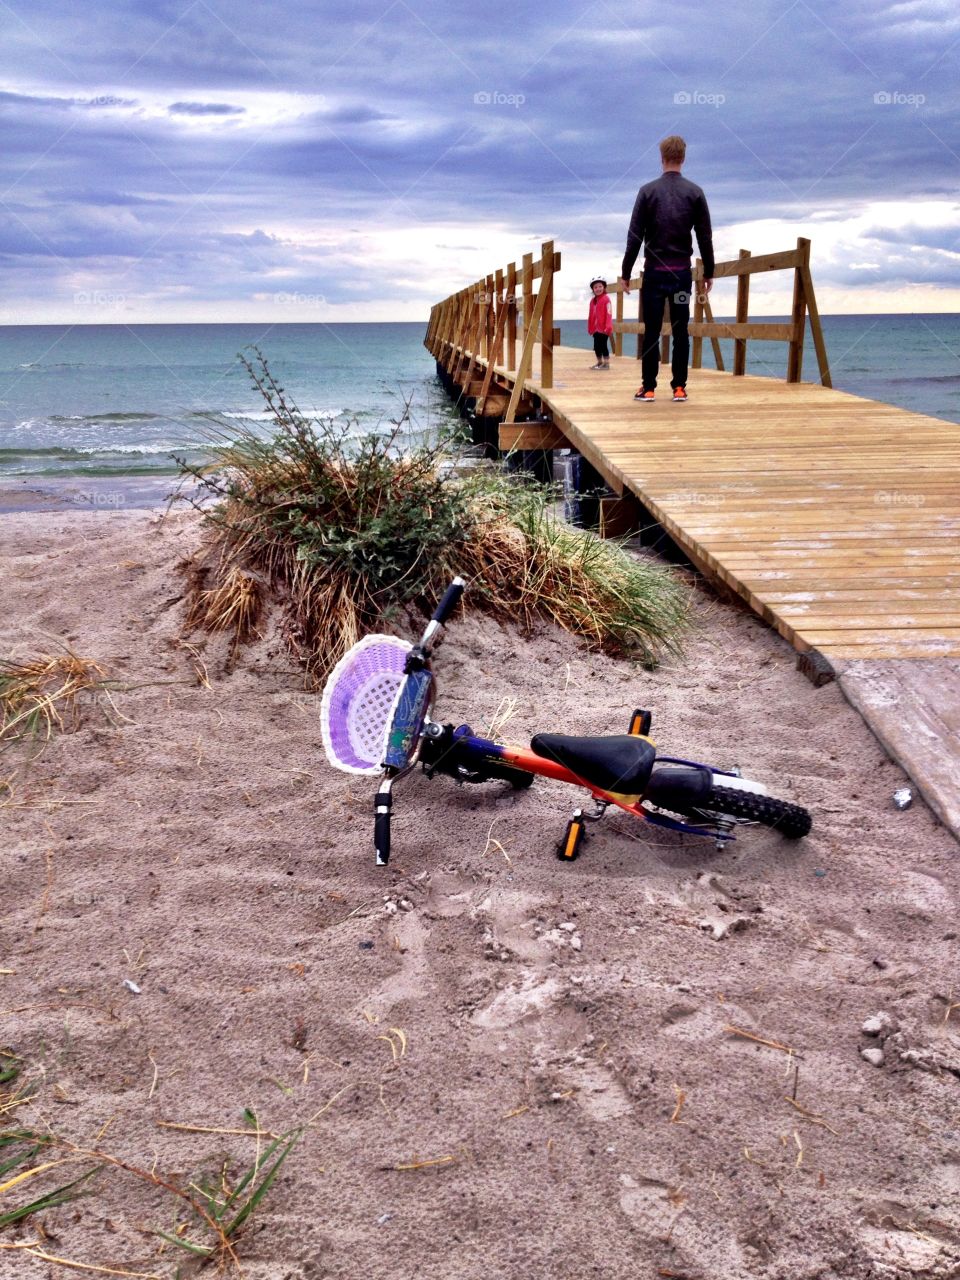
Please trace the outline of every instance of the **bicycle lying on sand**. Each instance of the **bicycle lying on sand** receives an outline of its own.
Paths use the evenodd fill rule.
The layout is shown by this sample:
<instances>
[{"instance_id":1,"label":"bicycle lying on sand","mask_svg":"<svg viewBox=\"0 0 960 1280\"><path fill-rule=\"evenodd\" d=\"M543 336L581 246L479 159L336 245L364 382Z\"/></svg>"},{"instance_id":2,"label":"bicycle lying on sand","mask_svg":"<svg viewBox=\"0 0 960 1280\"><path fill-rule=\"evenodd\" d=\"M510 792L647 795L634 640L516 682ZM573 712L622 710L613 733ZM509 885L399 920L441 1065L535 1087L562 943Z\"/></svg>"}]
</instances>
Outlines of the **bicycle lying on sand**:
<instances>
[{"instance_id":1,"label":"bicycle lying on sand","mask_svg":"<svg viewBox=\"0 0 960 1280\"><path fill-rule=\"evenodd\" d=\"M437 686L430 666L433 645L464 591L465 582L457 577L448 588L417 645L386 635L369 635L357 643L334 668L325 685L320 708L326 757L333 766L353 774L382 775L375 801L375 845L377 865L386 866L390 855L390 825L394 784L419 763L428 778L440 773L459 783L508 782L516 789L528 788L536 776L551 778L588 790L595 804L592 813L576 808L556 852L567 862L579 856L588 822L598 821L612 804L639 819L680 832L711 838L721 850L740 824L758 824L778 830L785 838L798 839L809 833L813 821L805 808L771 797L763 786L736 771L658 754L650 736L651 712L634 710L627 733L594 738L542 733L533 737L529 748L507 746L475 735L468 725L439 724L429 717Z\"/></svg>"}]
</instances>

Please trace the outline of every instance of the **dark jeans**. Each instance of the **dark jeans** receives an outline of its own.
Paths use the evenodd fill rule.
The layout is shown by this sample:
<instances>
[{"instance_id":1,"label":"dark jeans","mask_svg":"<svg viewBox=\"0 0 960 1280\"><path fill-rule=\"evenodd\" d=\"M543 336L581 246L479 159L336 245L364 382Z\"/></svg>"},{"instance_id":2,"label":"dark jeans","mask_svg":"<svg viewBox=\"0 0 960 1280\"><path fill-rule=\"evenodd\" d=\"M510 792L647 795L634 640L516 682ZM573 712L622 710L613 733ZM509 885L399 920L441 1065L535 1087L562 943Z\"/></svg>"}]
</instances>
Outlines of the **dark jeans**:
<instances>
[{"instance_id":1,"label":"dark jeans","mask_svg":"<svg viewBox=\"0 0 960 1280\"><path fill-rule=\"evenodd\" d=\"M594 333L593 337L594 349L595 354L598 360L609 358L608 341L608 335L600 333Z\"/></svg>"},{"instance_id":2,"label":"dark jeans","mask_svg":"<svg viewBox=\"0 0 960 1280\"><path fill-rule=\"evenodd\" d=\"M665 307L668 303L673 340L672 375L671 387L686 386L689 357L689 342L688 329L692 288L692 273L689 269L676 271L650 268L644 270L641 293L644 328L642 353L642 382L644 390L655 390L660 359L660 339Z\"/></svg>"}]
</instances>

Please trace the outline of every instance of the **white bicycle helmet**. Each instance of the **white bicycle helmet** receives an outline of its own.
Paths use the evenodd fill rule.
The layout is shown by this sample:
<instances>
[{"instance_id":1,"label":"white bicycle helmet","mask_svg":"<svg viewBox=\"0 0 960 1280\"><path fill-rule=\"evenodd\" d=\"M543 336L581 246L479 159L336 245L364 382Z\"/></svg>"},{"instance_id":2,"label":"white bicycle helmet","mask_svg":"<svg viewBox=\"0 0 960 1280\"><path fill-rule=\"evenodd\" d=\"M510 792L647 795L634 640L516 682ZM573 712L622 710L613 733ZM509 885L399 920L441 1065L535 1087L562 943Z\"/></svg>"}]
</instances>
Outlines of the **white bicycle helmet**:
<instances>
[{"instance_id":1,"label":"white bicycle helmet","mask_svg":"<svg viewBox=\"0 0 960 1280\"><path fill-rule=\"evenodd\" d=\"M596 275L589 281L589 287L592 288L595 283L602 283L607 288L607 281L605 277L601 275Z\"/></svg>"}]
</instances>

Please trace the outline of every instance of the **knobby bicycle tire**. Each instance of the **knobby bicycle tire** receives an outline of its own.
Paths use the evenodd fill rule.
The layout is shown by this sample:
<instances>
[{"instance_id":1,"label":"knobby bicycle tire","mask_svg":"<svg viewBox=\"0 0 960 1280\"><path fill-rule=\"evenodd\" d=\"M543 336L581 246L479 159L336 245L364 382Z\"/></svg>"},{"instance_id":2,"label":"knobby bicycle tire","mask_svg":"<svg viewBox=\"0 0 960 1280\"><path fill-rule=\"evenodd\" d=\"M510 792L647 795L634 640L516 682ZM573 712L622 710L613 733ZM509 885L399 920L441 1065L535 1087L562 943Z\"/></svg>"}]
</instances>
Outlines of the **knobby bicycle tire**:
<instances>
[{"instance_id":1,"label":"knobby bicycle tire","mask_svg":"<svg viewBox=\"0 0 960 1280\"><path fill-rule=\"evenodd\" d=\"M812 827L812 816L803 807L763 794L714 785L702 803L699 809L758 823L777 830L786 838L798 839L807 835Z\"/></svg>"}]
</instances>

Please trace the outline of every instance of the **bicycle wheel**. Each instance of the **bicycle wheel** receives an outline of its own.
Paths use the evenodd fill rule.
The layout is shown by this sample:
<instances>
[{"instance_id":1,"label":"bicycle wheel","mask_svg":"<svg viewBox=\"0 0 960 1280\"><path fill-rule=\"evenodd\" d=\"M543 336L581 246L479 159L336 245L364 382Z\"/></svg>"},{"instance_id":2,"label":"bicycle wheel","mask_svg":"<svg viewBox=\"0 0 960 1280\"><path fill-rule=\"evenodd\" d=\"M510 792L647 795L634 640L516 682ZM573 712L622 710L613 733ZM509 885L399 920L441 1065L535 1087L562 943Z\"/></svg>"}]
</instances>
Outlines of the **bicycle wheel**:
<instances>
[{"instance_id":1,"label":"bicycle wheel","mask_svg":"<svg viewBox=\"0 0 960 1280\"><path fill-rule=\"evenodd\" d=\"M769 796L746 779L729 778L729 785L724 785L728 776L714 773L707 767L658 765L652 774L644 799L659 807L684 818L702 821L717 817L758 823L780 831L787 838L798 839L808 834L812 825L811 815L802 807Z\"/></svg>"},{"instance_id":2,"label":"bicycle wheel","mask_svg":"<svg viewBox=\"0 0 960 1280\"><path fill-rule=\"evenodd\" d=\"M768 795L722 786L714 785L699 808L701 812L705 811L741 820L756 822L779 831L785 838L798 839L807 835L812 827L812 818L810 813L802 807Z\"/></svg>"}]
</instances>

